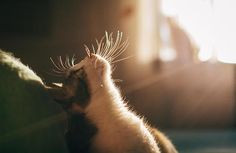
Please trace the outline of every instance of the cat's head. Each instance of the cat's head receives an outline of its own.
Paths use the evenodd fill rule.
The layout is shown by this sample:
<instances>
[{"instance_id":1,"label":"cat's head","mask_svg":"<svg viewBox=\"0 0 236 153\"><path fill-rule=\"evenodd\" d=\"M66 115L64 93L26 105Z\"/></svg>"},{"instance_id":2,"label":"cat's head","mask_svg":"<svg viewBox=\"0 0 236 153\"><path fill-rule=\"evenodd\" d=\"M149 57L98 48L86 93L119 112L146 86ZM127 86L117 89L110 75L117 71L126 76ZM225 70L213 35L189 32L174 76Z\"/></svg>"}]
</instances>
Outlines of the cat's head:
<instances>
[{"instance_id":1,"label":"cat's head","mask_svg":"<svg viewBox=\"0 0 236 153\"><path fill-rule=\"evenodd\" d=\"M50 88L50 93L57 102L62 105L65 110L69 112L83 112L84 108L88 105L92 97L98 92L107 86L108 86L111 80L111 64L118 60L115 59L120 56L124 51L127 45L127 41L121 43L122 33L118 33L115 41L113 43L112 33L108 36L106 33L105 42L103 37L100 42L97 42L97 48L95 51L94 46L91 52L87 46L86 49L87 57L78 63L74 65L74 60L67 60L63 63L60 57L59 64L57 64L53 61L52 61L55 67L54 72L58 72L58 74L62 74L64 80L61 85L54 84L54 87Z\"/></svg>"}]
</instances>

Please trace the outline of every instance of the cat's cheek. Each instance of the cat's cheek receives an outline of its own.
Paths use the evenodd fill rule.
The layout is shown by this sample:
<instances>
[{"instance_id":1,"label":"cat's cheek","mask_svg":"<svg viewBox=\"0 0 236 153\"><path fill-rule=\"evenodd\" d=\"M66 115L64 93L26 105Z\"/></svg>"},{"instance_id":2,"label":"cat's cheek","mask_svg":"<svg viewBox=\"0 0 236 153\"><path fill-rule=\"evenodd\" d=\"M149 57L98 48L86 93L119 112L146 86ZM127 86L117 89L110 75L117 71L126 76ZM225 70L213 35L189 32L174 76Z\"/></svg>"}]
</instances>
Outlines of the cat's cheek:
<instances>
[{"instance_id":1,"label":"cat's cheek","mask_svg":"<svg viewBox=\"0 0 236 153\"><path fill-rule=\"evenodd\" d=\"M83 113L84 111L84 109L77 104L76 103L72 103L71 109L70 107L71 112L76 113Z\"/></svg>"}]
</instances>

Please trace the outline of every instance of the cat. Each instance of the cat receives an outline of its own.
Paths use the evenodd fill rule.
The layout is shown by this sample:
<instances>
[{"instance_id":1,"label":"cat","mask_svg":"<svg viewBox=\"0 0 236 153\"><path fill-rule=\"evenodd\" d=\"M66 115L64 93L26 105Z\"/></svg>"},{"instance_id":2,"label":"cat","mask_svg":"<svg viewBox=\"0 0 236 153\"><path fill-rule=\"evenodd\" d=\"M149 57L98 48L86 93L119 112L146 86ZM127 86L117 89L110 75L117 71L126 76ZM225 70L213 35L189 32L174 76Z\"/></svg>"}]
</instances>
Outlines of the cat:
<instances>
[{"instance_id":1,"label":"cat","mask_svg":"<svg viewBox=\"0 0 236 153\"><path fill-rule=\"evenodd\" d=\"M87 57L77 64L74 64L74 60L71 61L67 59L65 62L59 61L58 65L52 60L55 67L54 72L63 76L64 78L64 82L48 89L49 92L68 114L68 128L65 136L68 147L71 153L162 153L177 153L177 151L169 139L161 132L147 124L142 117L139 116L129 108L127 103L123 99L111 76L112 74L112 64L123 59L117 59L124 51L127 45L127 41L122 42L122 33L118 32L116 38L114 39L112 34L108 35L107 32L100 42L97 41L97 49L93 47L91 51L87 46L86 49Z\"/></svg>"}]
</instances>

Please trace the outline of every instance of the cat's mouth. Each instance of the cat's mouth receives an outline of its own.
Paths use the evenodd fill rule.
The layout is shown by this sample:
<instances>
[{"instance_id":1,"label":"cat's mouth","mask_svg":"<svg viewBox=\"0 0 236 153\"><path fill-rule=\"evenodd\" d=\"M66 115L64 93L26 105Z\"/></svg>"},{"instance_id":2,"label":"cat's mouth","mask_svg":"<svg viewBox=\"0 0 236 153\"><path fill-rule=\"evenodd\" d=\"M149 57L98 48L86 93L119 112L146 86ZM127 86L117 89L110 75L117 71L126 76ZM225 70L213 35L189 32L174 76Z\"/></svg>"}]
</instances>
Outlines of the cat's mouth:
<instances>
[{"instance_id":1,"label":"cat's mouth","mask_svg":"<svg viewBox=\"0 0 236 153\"><path fill-rule=\"evenodd\" d=\"M65 79L62 86L55 90L53 90L57 92L52 92L53 96L55 101L61 105L65 110L67 110L71 109L71 108L74 103L78 104L81 108L85 108L87 105L90 99L90 93L87 81L87 75L83 67L81 68L76 70L70 71L68 75Z\"/></svg>"}]
</instances>

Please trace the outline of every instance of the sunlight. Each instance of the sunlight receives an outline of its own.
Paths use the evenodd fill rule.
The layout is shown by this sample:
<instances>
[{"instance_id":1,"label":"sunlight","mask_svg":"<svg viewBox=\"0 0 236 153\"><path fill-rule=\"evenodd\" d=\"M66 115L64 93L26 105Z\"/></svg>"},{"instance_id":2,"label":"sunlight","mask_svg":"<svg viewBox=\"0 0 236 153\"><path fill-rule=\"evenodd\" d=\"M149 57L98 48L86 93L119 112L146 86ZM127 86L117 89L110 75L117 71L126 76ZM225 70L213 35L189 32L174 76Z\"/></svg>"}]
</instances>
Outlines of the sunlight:
<instances>
[{"instance_id":1,"label":"sunlight","mask_svg":"<svg viewBox=\"0 0 236 153\"><path fill-rule=\"evenodd\" d=\"M138 46L139 44L138 50L139 48L138 57L140 62L143 63L147 63L151 61L155 56L158 56L158 43L157 45L158 40L157 39L158 35L158 31L157 12L156 13L157 9L156 10L157 5L155 0L140 0L139 3L139 35Z\"/></svg>"},{"instance_id":2,"label":"sunlight","mask_svg":"<svg viewBox=\"0 0 236 153\"><path fill-rule=\"evenodd\" d=\"M236 40L236 17L235 19L236 11L236 0L177 0L162 0L162 11L165 15L175 17L177 20L184 28L193 38L195 42L199 45L200 50L198 56L200 61L206 61L211 59L215 57L220 61L230 63L236 63L236 46L234 41Z\"/></svg>"},{"instance_id":3,"label":"sunlight","mask_svg":"<svg viewBox=\"0 0 236 153\"><path fill-rule=\"evenodd\" d=\"M236 12L236 1L234 0L216 0L214 6L215 4L215 14L214 18L215 24L215 44L217 51L217 57L219 61L229 63L236 63L236 16L235 18Z\"/></svg>"}]
</instances>

